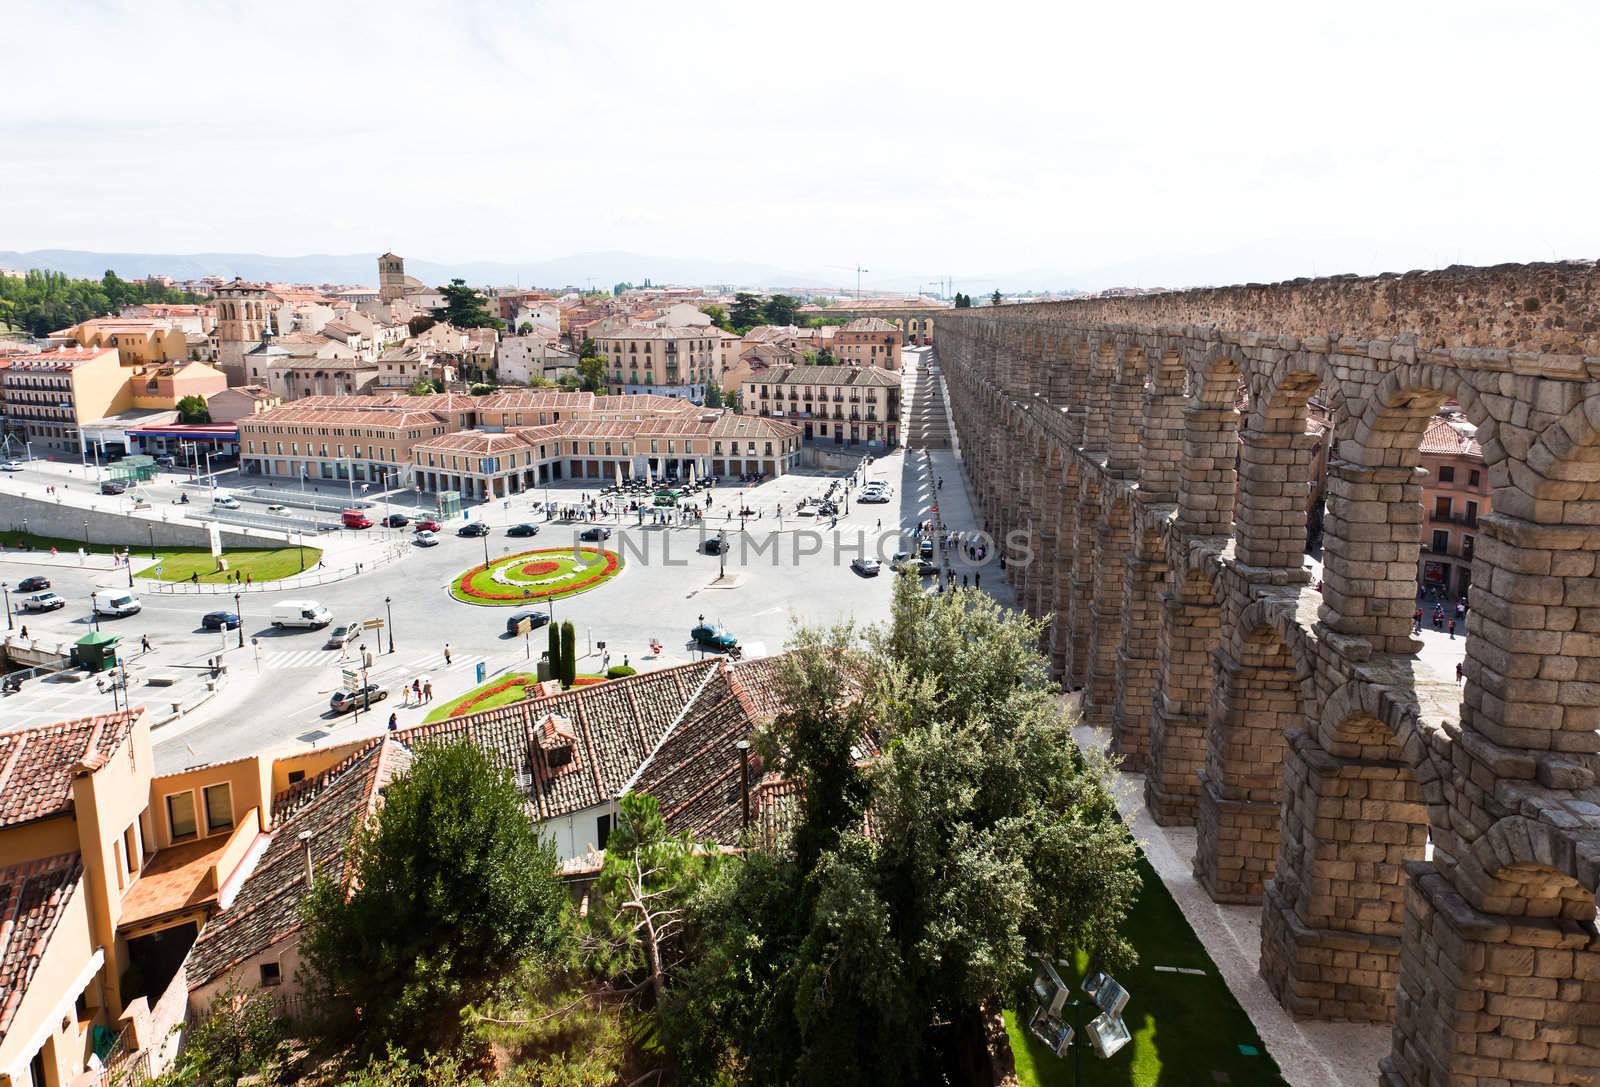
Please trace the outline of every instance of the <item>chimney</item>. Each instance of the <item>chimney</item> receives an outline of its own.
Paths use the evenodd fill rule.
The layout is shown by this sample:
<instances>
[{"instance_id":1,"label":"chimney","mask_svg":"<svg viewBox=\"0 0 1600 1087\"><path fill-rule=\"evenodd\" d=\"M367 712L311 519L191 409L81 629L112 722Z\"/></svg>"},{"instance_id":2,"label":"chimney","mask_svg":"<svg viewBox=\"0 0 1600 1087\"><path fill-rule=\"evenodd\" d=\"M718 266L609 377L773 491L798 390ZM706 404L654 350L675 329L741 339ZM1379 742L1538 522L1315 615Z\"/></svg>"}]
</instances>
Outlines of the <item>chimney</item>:
<instances>
[{"instance_id":1,"label":"chimney","mask_svg":"<svg viewBox=\"0 0 1600 1087\"><path fill-rule=\"evenodd\" d=\"M311 841L314 834L309 830L304 830L297 835L297 839L301 845L305 868L305 880L308 893L314 883L315 876L311 850Z\"/></svg>"}]
</instances>

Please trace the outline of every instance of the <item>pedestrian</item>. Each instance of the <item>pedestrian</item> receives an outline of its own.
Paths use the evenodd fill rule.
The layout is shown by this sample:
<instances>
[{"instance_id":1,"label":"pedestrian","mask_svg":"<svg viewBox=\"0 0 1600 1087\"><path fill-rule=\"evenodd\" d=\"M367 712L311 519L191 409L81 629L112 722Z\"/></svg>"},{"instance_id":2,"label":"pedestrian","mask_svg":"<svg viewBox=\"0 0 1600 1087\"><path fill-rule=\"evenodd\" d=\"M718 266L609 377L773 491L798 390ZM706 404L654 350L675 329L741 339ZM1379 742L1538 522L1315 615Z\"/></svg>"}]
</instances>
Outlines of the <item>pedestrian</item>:
<instances>
[{"instance_id":1,"label":"pedestrian","mask_svg":"<svg viewBox=\"0 0 1600 1087\"><path fill-rule=\"evenodd\" d=\"M962 587L964 588L968 587L968 575L964 572L961 579Z\"/></svg>"},{"instance_id":2,"label":"pedestrian","mask_svg":"<svg viewBox=\"0 0 1600 1087\"><path fill-rule=\"evenodd\" d=\"M973 574L973 586L975 589L981 586L981 574L975 571Z\"/></svg>"},{"instance_id":3,"label":"pedestrian","mask_svg":"<svg viewBox=\"0 0 1600 1087\"><path fill-rule=\"evenodd\" d=\"M443 653L446 664L448 667L452 662L452 652L449 644L447 642L444 647Z\"/></svg>"},{"instance_id":4,"label":"pedestrian","mask_svg":"<svg viewBox=\"0 0 1600 1087\"><path fill-rule=\"evenodd\" d=\"M20 637L25 640L29 639L29 634L27 626L24 624L20 630ZM146 643L148 643L148 639L146 639ZM148 648L146 650L148 653Z\"/></svg>"},{"instance_id":5,"label":"pedestrian","mask_svg":"<svg viewBox=\"0 0 1600 1087\"><path fill-rule=\"evenodd\" d=\"M1420 633L1423 623L1423 611L1421 607L1417 607L1414 612L1414 624L1413 633Z\"/></svg>"},{"instance_id":6,"label":"pedestrian","mask_svg":"<svg viewBox=\"0 0 1600 1087\"><path fill-rule=\"evenodd\" d=\"M425 682L423 689L423 700L427 702L431 702L433 695L433 691L431 679Z\"/></svg>"},{"instance_id":7,"label":"pedestrian","mask_svg":"<svg viewBox=\"0 0 1600 1087\"><path fill-rule=\"evenodd\" d=\"M142 652L146 654L150 653L152 650L151 642L147 634L141 637L141 644ZM26 628L24 628L24 635L26 635Z\"/></svg>"},{"instance_id":8,"label":"pedestrian","mask_svg":"<svg viewBox=\"0 0 1600 1087\"><path fill-rule=\"evenodd\" d=\"M193 572L191 575L191 582L194 584L198 584L199 580L198 572Z\"/></svg>"},{"instance_id":9,"label":"pedestrian","mask_svg":"<svg viewBox=\"0 0 1600 1087\"><path fill-rule=\"evenodd\" d=\"M391 712L389 719L388 718L387 730L391 732L397 731L398 725L397 712Z\"/></svg>"},{"instance_id":10,"label":"pedestrian","mask_svg":"<svg viewBox=\"0 0 1600 1087\"><path fill-rule=\"evenodd\" d=\"M423 693L420 679L414 678L411 685L411 689L414 695L416 701L421 702Z\"/></svg>"},{"instance_id":11,"label":"pedestrian","mask_svg":"<svg viewBox=\"0 0 1600 1087\"><path fill-rule=\"evenodd\" d=\"M1450 618L1447 625L1448 633L1450 640L1454 639L1456 623L1455 618Z\"/></svg>"},{"instance_id":12,"label":"pedestrian","mask_svg":"<svg viewBox=\"0 0 1600 1087\"><path fill-rule=\"evenodd\" d=\"M246 573L245 578L245 583L248 585L253 584L253 573Z\"/></svg>"},{"instance_id":13,"label":"pedestrian","mask_svg":"<svg viewBox=\"0 0 1600 1087\"><path fill-rule=\"evenodd\" d=\"M1457 662L1455 666L1455 674L1457 683L1461 683L1463 676L1463 667L1461 662Z\"/></svg>"}]
</instances>

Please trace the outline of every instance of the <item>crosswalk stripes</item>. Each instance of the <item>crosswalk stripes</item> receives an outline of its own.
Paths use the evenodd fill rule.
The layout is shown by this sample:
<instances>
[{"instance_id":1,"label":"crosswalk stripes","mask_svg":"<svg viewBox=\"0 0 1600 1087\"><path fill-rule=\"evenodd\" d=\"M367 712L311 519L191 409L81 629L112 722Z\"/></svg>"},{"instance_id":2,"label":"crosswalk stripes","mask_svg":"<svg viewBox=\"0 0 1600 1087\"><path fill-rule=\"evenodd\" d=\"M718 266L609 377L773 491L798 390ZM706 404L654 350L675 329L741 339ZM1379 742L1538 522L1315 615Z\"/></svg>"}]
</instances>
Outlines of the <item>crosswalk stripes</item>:
<instances>
[{"instance_id":1,"label":"crosswalk stripes","mask_svg":"<svg viewBox=\"0 0 1600 1087\"><path fill-rule=\"evenodd\" d=\"M354 666L359 664L359 656L353 648L342 657L339 650L270 651L261 654L260 662L263 669L287 670L292 669L329 668L342 664ZM447 666L442 651L413 659L406 659L403 664L404 671L422 674L432 672L455 671L474 667L482 656L455 652L451 663ZM398 663L386 654L374 653L374 666L385 668Z\"/></svg>"}]
</instances>

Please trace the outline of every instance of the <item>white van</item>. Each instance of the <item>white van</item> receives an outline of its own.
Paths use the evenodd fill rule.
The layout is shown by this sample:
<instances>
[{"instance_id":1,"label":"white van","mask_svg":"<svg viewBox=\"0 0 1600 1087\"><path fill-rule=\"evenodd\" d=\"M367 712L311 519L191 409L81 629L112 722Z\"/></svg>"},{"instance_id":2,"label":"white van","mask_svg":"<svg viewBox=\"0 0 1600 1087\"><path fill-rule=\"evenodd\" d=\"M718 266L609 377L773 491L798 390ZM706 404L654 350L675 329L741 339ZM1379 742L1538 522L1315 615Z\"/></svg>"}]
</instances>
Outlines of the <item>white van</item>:
<instances>
[{"instance_id":1,"label":"white van","mask_svg":"<svg viewBox=\"0 0 1600 1087\"><path fill-rule=\"evenodd\" d=\"M135 614L142 610L142 604L133 593L125 589L102 589L95 592L92 598L93 609L97 615L108 617L121 617Z\"/></svg>"},{"instance_id":2,"label":"white van","mask_svg":"<svg viewBox=\"0 0 1600 1087\"><path fill-rule=\"evenodd\" d=\"M275 603L272 610L272 626L279 629L292 627L318 629L328 626L333 620L333 615L329 610L313 600L288 600Z\"/></svg>"}]
</instances>

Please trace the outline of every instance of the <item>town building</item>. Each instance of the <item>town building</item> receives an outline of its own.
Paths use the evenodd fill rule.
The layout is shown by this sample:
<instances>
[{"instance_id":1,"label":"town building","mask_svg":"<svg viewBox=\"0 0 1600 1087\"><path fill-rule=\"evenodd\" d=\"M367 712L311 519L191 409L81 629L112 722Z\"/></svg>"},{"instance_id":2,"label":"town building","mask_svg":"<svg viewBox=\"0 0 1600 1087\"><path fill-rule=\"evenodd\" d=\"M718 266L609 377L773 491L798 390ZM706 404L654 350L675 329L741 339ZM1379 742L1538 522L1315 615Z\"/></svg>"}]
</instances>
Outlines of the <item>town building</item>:
<instances>
[{"instance_id":1,"label":"town building","mask_svg":"<svg viewBox=\"0 0 1600 1087\"><path fill-rule=\"evenodd\" d=\"M9 355L0 376L0 389L7 429L28 444L37 456L78 455L82 449L82 426L128 408L132 400L127 372L122 367L116 347L66 347L47 352Z\"/></svg>"},{"instance_id":2,"label":"town building","mask_svg":"<svg viewBox=\"0 0 1600 1087\"><path fill-rule=\"evenodd\" d=\"M240 418L264 412L283 404L281 396L261 385L246 385L225 389L209 396L207 400L207 407L213 423L234 423Z\"/></svg>"},{"instance_id":3,"label":"town building","mask_svg":"<svg viewBox=\"0 0 1600 1087\"><path fill-rule=\"evenodd\" d=\"M51 343L62 346L73 344L83 347L111 347L116 348L123 366L142 366L166 364L186 361L190 356L186 330L177 323L163 318L143 317L108 317L92 319L51 334Z\"/></svg>"},{"instance_id":4,"label":"town building","mask_svg":"<svg viewBox=\"0 0 1600 1087\"><path fill-rule=\"evenodd\" d=\"M175 365L140 367L128 375L132 407L136 409L169 410L177 408L180 401L191 395L205 400L227 389L226 377L222 372L202 362L182 362Z\"/></svg>"},{"instance_id":5,"label":"town building","mask_svg":"<svg viewBox=\"0 0 1600 1087\"><path fill-rule=\"evenodd\" d=\"M1482 446L1476 439L1476 428L1461 413L1450 411L1430 418L1420 444L1421 467L1427 474L1423 489L1422 519L1418 577L1421 588L1439 596L1454 599L1468 599L1480 519L1491 512L1491 495Z\"/></svg>"},{"instance_id":6,"label":"town building","mask_svg":"<svg viewBox=\"0 0 1600 1087\"><path fill-rule=\"evenodd\" d=\"M832 366L777 366L764 374L747 379L741 392L739 409L742 414L781 418L800 427L806 442L888 449L898 444L901 382L900 375L880 367L836 365Z\"/></svg>"},{"instance_id":7,"label":"town building","mask_svg":"<svg viewBox=\"0 0 1600 1087\"><path fill-rule=\"evenodd\" d=\"M215 291L216 325L213 333L217 348L216 360L232 385L260 379L261 374L246 378L245 354L260 343L268 327L268 292L263 285L246 282L237 277L230 283L218 286Z\"/></svg>"},{"instance_id":8,"label":"town building","mask_svg":"<svg viewBox=\"0 0 1600 1087\"><path fill-rule=\"evenodd\" d=\"M838 327L832 338L831 352L837 363L851 365L880 367L887 370L899 371L901 367L901 349L902 333L895 325L880 317L861 317Z\"/></svg>"},{"instance_id":9,"label":"town building","mask_svg":"<svg viewBox=\"0 0 1600 1087\"><path fill-rule=\"evenodd\" d=\"M597 353L607 359L606 376L610 391L615 394L652 393L703 402L708 384L720 380L719 365L722 349L721 338L712 334L715 329L635 326L607 330L594 337Z\"/></svg>"},{"instance_id":10,"label":"town building","mask_svg":"<svg viewBox=\"0 0 1600 1087\"><path fill-rule=\"evenodd\" d=\"M527 384L539 380L554 382L566 376L576 376L578 359L577 353L560 346L553 335L535 334L502 338L497 346L495 369L496 380L501 382Z\"/></svg>"}]
</instances>

